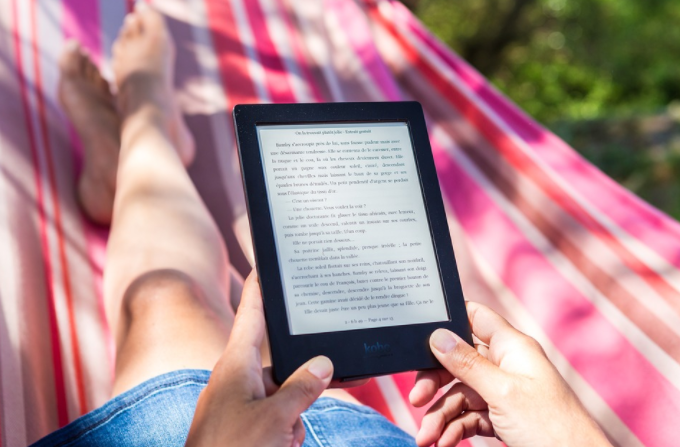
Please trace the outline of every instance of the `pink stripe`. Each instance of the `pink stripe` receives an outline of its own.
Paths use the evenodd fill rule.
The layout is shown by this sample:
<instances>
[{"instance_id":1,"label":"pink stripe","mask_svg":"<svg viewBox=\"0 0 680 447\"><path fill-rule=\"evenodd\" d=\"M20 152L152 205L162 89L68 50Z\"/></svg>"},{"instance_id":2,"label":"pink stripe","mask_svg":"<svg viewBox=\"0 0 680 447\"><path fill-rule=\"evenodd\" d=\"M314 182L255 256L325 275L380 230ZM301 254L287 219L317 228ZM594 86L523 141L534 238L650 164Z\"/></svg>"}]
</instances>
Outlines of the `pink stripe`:
<instances>
[{"instance_id":1,"label":"pink stripe","mask_svg":"<svg viewBox=\"0 0 680 447\"><path fill-rule=\"evenodd\" d=\"M403 97L391 73L385 64L376 46L374 37L365 13L356 2L341 0L328 0L324 5L325 9L335 16L338 22L342 24L345 32L345 37L367 73L373 78L375 86L381 91L386 101L401 101Z\"/></svg>"},{"instance_id":2,"label":"pink stripe","mask_svg":"<svg viewBox=\"0 0 680 447\"><path fill-rule=\"evenodd\" d=\"M297 67L300 71L312 96L312 101L317 102L324 101L323 95L313 77L309 67L309 63L306 58L304 48L305 42L301 39L300 30L293 22L291 17L292 13L292 8L284 3L286 0L275 0L280 11L279 16L284 22L294 55L294 61Z\"/></svg>"},{"instance_id":3,"label":"pink stripe","mask_svg":"<svg viewBox=\"0 0 680 447\"><path fill-rule=\"evenodd\" d=\"M42 140L46 162L47 172L50 189L50 197L53 210L53 222L56 232L56 240L58 248L59 262L61 269L65 302L68 314L68 327L71 345L79 410L79 414L84 414L87 410L86 395L82 372L81 354L75 319L74 304L69 265L66 252L66 245L64 237L63 223L61 217L61 203L58 197L57 181L53 156L52 144L49 135L46 107L46 103L43 90L41 64L42 62L38 39L38 0L34 0L31 4L32 43L35 91L36 95L40 134Z\"/></svg>"},{"instance_id":4,"label":"pink stripe","mask_svg":"<svg viewBox=\"0 0 680 447\"><path fill-rule=\"evenodd\" d=\"M103 52L101 34L101 19L98 1L90 0L63 0L62 23L62 30L65 40L74 39L80 42L90 55L97 65L101 64ZM110 366L111 383L113 382L115 371L115 343L110 331L105 311L103 288L103 272L105 261L106 244L108 239L108 230L95 226L84 218L82 222L88 256L92 270L92 274L99 315L105 336ZM82 165L83 151L82 145L73 126L69 124L69 134L74 157L74 163L76 178L79 177Z\"/></svg>"},{"instance_id":5,"label":"pink stripe","mask_svg":"<svg viewBox=\"0 0 680 447\"><path fill-rule=\"evenodd\" d=\"M78 41L88 53L97 66L102 63L100 22L98 6L98 1L94 0L62 0L62 8L61 26L65 41L72 40ZM72 126L69 124L69 133L74 151L76 167L76 175L78 175L82 166L83 149L78 139Z\"/></svg>"},{"instance_id":6,"label":"pink stripe","mask_svg":"<svg viewBox=\"0 0 680 447\"><path fill-rule=\"evenodd\" d=\"M74 39L80 42L83 47L88 51L95 64L101 64L102 60L101 43L101 27L99 11L99 2L96 0L62 0L63 9L62 14L62 28L65 39Z\"/></svg>"},{"instance_id":7,"label":"pink stripe","mask_svg":"<svg viewBox=\"0 0 680 447\"><path fill-rule=\"evenodd\" d=\"M428 406L417 408L410 405L408 396L415 382L416 374L415 372L410 372L406 373L393 375L392 377L404 401L406 402L411 414L419 427L421 421L427 410Z\"/></svg>"},{"instance_id":8,"label":"pink stripe","mask_svg":"<svg viewBox=\"0 0 680 447\"><path fill-rule=\"evenodd\" d=\"M626 247L589 212L585 210L584 206L567 193L561 184L524 151L520 143L513 139L482 109L479 101L475 101L463 94L464 90L455 89L450 80L423 58L416 48L409 43L397 30L393 23L388 21L375 10L373 10L376 20L381 22L401 45L404 55L412 65L411 70L420 70L422 75L442 94L446 96L447 100L479 131L516 170L527 175L554 201L568 212L593 234L598 236L620 256L622 262L658 291L672 306L678 305L679 292L672 288L661 275L642 262Z\"/></svg>"},{"instance_id":9,"label":"pink stripe","mask_svg":"<svg viewBox=\"0 0 680 447\"><path fill-rule=\"evenodd\" d=\"M47 308L48 312L51 351L54 371L55 398L58 421L59 426L64 426L68 421L68 414L61 351L59 331L55 310L54 295L49 245L47 239L47 227L42 186L42 177L40 173L36 139L31 117L30 104L28 97L28 90L24 73L21 46L21 35L19 29L19 22L17 0L13 0L12 5L12 22L14 45L16 74L20 86L24 116L29 143L35 179L35 185L37 197L37 205L39 216L40 236L43 255L45 276L44 280L46 287L48 304Z\"/></svg>"},{"instance_id":10,"label":"pink stripe","mask_svg":"<svg viewBox=\"0 0 680 447\"><path fill-rule=\"evenodd\" d=\"M393 2L394 10L400 21L405 22L413 33L445 63L449 66L461 81L483 101L525 141L539 158L557 172L567 184L590 202L595 208L615 222L628 233L641 241L671 264L680 268L680 226L677 222L624 189L593 166L555 135L541 127L514 104L493 88L483 77L431 35L404 6L397 2ZM595 189L599 194L591 194Z\"/></svg>"},{"instance_id":11,"label":"pink stripe","mask_svg":"<svg viewBox=\"0 0 680 447\"><path fill-rule=\"evenodd\" d=\"M262 11L259 1L255 0L244 0L243 3L246 8L254 40L255 48L258 54L258 58L264 69L265 75L265 83L271 99L275 103L287 103L296 102L293 94L293 90L289 81L287 72L269 33L269 29Z\"/></svg>"},{"instance_id":12,"label":"pink stripe","mask_svg":"<svg viewBox=\"0 0 680 447\"><path fill-rule=\"evenodd\" d=\"M505 284L522 302L556 346L585 380L596 390L612 409L646 445L673 445L677 437L674 428L680 425L680 391L667 381L593 305L557 271L514 225L506 215L447 153L433 144L440 182L460 222L476 249L499 275ZM531 279L527 280L526 272L531 272Z\"/></svg>"},{"instance_id":13,"label":"pink stripe","mask_svg":"<svg viewBox=\"0 0 680 447\"><path fill-rule=\"evenodd\" d=\"M109 360L109 366L110 382L112 385L115 377L115 358L116 352L115 341L106 315L104 298L103 277L106 255L106 245L109 235L109 229L97 226L83 219L83 226L89 262L92 270L95 296L97 297L97 309L101 323L107 349L107 356Z\"/></svg>"}]
</instances>

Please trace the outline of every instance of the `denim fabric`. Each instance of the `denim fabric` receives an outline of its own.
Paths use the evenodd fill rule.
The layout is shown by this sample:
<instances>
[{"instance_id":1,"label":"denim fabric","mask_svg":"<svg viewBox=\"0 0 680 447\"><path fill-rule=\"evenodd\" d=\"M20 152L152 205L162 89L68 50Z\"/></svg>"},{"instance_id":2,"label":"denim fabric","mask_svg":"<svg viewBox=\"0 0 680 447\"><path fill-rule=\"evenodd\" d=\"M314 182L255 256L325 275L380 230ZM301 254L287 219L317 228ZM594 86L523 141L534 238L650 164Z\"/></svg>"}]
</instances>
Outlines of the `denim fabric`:
<instances>
[{"instance_id":1,"label":"denim fabric","mask_svg":"<svg viewBox=\"0 0 680 447\"><path fill-rule=\"evenodd\" d=\"M114 447L123 446L184 446L199 394L206 385L210 376L210 371L200 370L181 370L158 376L114 398L101 407L81 417L59 430L38 441L32 446L108 446ZM303 447L415 447L413 439L388 421L380 414L366 407L359 406L328 398L320 398L302 416L307 434Z\"/></svg>"},{"instance_id":2,"label":"denim fabric","mask_svg":"<svg viewBox=\"0 0 680 447\"><path fill-rule=\"evenodd\" d=\"M306 435L303 447L416 447L415 442L413 438L391 423L382 415L368 407L356 405L330 398L319 398L301 417L306 429Z\"/></svg>"}]
</instances>

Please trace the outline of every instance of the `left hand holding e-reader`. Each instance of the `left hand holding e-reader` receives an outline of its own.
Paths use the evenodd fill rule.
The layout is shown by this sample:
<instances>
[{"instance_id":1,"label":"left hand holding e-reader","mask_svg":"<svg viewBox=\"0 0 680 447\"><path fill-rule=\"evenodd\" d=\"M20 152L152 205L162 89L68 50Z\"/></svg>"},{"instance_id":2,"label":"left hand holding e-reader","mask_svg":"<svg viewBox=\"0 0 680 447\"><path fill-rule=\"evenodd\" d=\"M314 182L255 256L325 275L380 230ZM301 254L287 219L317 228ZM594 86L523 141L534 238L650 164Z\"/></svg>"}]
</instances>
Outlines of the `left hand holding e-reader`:
<instances>
[{"instance_id":1,"label":"left hand holding e-reader","mask_svg":"<svg viewBox=\"0 0 680 447\"><path fill-rule=\"evenodd\" d=\"M317 354L329 357L335 365L334 379L347 380L439 366L429 349L428 336L438 327L450 329L471 343L470 330L446 218L422 110L417 102L393 103L358 103L239 105L233 110L254 248L268 327L275 381L282 382L298 367Z\"/></svg>"}]
</instances>

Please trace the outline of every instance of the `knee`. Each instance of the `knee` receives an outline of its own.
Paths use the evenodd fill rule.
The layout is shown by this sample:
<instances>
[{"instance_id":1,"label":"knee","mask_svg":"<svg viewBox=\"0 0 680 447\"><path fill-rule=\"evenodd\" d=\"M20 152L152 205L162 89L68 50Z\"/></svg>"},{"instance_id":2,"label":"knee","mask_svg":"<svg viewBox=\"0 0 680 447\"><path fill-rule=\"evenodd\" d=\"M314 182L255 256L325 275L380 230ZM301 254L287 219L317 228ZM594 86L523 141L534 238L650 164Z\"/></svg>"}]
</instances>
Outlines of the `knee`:
<instances>
[{"instance_id":1,"label":"knee","mask_svg":"<svg viewBox=\"0 0 680 447\"><path fill-rule=\"evenodd\" d=\"M202 293L198 284L188 275L178 270L172 269L160 269L147 272L136 278L128 287L123 295L122 310L126 317L131 321L139 317L159 314L182 307L190 306L191 307L199 306L203 303Z\"/></svg>"}]
</instances>

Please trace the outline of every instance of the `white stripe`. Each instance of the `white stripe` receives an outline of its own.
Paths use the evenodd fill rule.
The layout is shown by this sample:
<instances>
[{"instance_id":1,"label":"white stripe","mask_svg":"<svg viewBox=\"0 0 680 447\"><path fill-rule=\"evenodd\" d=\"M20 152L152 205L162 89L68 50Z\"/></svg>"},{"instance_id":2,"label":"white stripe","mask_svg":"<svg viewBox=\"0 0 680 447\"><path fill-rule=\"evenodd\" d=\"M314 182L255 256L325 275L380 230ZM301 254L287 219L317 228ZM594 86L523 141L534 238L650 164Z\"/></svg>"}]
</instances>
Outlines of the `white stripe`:
<instances>
[{"instance_id":1,"label":"white stripe","mask_svg":"<svg viewBox=\"0 0 680 447\"><path fill-rule=\"evenodd\" d=\"M641 305L648 309L650 313L662 321L669 330L680 335L680 316L670 304L638 274L622 263L619 256L611 247L590 231L586 229L553 201L545 196L544 192L536 185L524 176L519 176L514 179L518 189L527 197L541 196L544 200L537 200L541 205L540 211L545 218L562 227L564 236L581 248L584 253L597 253L597 257L591 260L612 276L617 278L619 284L628 291L633 298ZM494 154L482 150L478 151L489 163L498 164L498 160L493 159ZM506 169L514 169L501 161Z\"/></svg>"},{"instance_id":2,"label":"white stripe","mask_svg":"<svg viewBox=\"0 0 680 447\"><path fill-rule=\"evenodd\" d=\"M48 0L35 5L36 13L37 38L40 50L38 54L44 107L44 125L48 127L43 133L42 120L35 129L41 162L41 173L43 177L44 201L46 205L47 229L53 284L53 293L59 330L68 414L70 421L80 416L74 347L71 329L71 318L76 316L69 314L65 280L70 281L63 276L67 267L62 264L59 229L56 221L57 213L54 201L59 200L61 229L63 232L66 208L65 203L60 200L60 181L59 175L61 159L54 141L50 118L57 105L49 100L56 97L56 88L59 78L58 66L47 59L42 55L59 55L63 47L63 35L58 23L53 20L61 14L61 0ZM51 169L54 177L50 177L50 166L48 162L48 150L52 163ZM37 103L40 92L34 91ZM49 180L54 182L54 190ZM42 137L46 135L47 141Z\"/></svg>"},{"instance_id":3,"label":"white stripe","mask_svg":"<svg viewBox=\"0 0 680 447\"><path fill-rule=\"evenodd\" d=\"M246 208L242 185L238 156L234 146L234 137L233 124L231 111L227 109L227 93L223 88L220 70L207 19L207 11L203 0L190 0L188 5L184 4L185 18L191 25L195 53L202 76L191 88L196 97L204 99L195 102L206 106L200 110L190 110L189 113L203 114L209 118L212 135L212 140L220 171L220 180L227 195L235 218L232 226L241 248L248 260L254 265L254 257Z\"/></svg>"},{"instance_id":4,"label":"white stripe","mask_svg":"<svg viewBox=\"0 0 680 447\"><path fill-rule=\"evenodd\" d=\"M446 149L450 155L504 212L513 222L526 238L564 277L569 279L570 284L574 287L599 310L613 326L617 328L658 371L662 375L677 388L680 389L680 365L647 336L639 327L630 321L627 316L602 295L579 270L546 239L544 235L529 222L519 210L512 205L479 170L443 131L439 127L435 127L431 138L440 142L440 146Z\"/></svg>"},{"instance_id":5,"label":"white stripe","mask_svg":"<svg viewBox=\"0 0 680 447\"><path fill-rule=\"evenodd\" d=\"M22 355L20 305L23 292L18 283L20 275L17 268L19 264L15 256L21 253L17 239L12 235L13 228L9 219L10 211L7 199L10 190L4 172L0 169L0 248L0 270L2 277L0 284L0 326L4 326L3 339L6 334L7 339L0 341L0 383L2 387L0 391L0 444L10 447L24 446L28 444L26 437L25 412ZM0 7L0 21L3 29L8 30L11 2L1 2ZM6 143L2 130L3 126L0 122L0 167L9 168L13 165L5 157ZM8 57L10 39L6 39L0 48ZM18 4L22 0L16 0Z\"/></svg>"},{"instance_id":6,"label":"white stripe","mask_svg":"<svg viewBox=\"0 0 680 447\"><path fill-rule=\"evenodd\" d=\"M590 257L591 261L612 277L616 279L618 284L623 288L641 305L662 322L671 331L680 336L680 317L670 305L645 281L624 264L616 252L598 236L584 227L560 206L544 194L545 192L523 175L516 175L512 167L503 160L499 160L490 152L479 146L477 153L483 157L487 163L495 165L500 169L499 176L504 176L513 180L519 196L528 198L536 205L534 209L557 228L560 228L561 234L583 253L598 255ZM441 127L437 127L436 132L447 133L452 140L456 138ZM466 125L461 133L469 132ZM453 123L453 127L463 127Z\"/></svg>"},{"instance_id":7,"label":"white stripe","mask_svg":"<svg viewBox=\"0 0 680 447\"><path fill-rule=\"evenodd\" d=\"M333 44L333 53L336 59L335 65L342 68L348 77L358 80L364 87L364 93L368 95L370 101L385 101L386 99L382 93L382 89L377 86L357 55L352 49L352 45L346 35L346 28L338 20L335 14L326 14L324 18L327 26L329 38ZM353 7L358 7L356 4L345 2L344 8ZM369 26L363 22L362 26Z\"/></svg>"},{"instance_id":8,"label":"white stripe","mask_svg":"<svg viewBox=\"0 0 680 447\"><path fill-rule=\"evenodd\" d=\"M297 17L301 32L304 34L304 40L311 57L321 69L331 94L331 101L340 102L347 101L343 92L331 59L332 49L329 45L327 37L322 35L321 31L318 29L318 24L323 23L323 18L324 14L322 1L306 2L302 2L298 0L290 0L289 5Z\"/></svg>"},{"instance_id":9,"label":"white stripe","mask_svg":"<svg viewBox=\"0 0 680 447\"><path fill-rule=\"evenodd\" d=\"M54 213L51 191L45 156L45 150L38 110L38 101L35 88L36 77L32 42L32 25L31 8L39 5L32 6L31 2L17 2L19 17L19 27L22 31L21 47L22 65L26 86L29 118L33 129L33 139L36 145L37 158L36 175L41 176L41 186L46 224L46 236L47 249L50 253L49 261L52 267L51 274L52 281L53 299L55 303L57 321L59 325L58 340L54 341L62 346L62 364L64 368L65 381L69 380L68 361L64 358L63 340L68 340L68 334L61 322L65 319L64 298L60 268L58 260L57 245L55 240ZM67 408L69 416L74 415L76 412L67 396ZM46 298L44 302L46 306L50 305ZM43 257L48 254L43 252ZM41 246L42 251L46 248Z\"/></svg>"},{"instance_id":10,"label":"white stripe","mask_svg":"<svg viewBox=\"0 0 680 447\"><path fill-rule=\"evenodd\" d=\"M601 212L585 198L575 190L551 167L537 156L530 146L481 99L462 82L454 72L415 36L413 36L408 28L396 20L395 25L400 31L427 61L452 84L462 94L479 108L507 137L511 138L518 148L555 182L566 193L598 222L610 232L614 238L636 256L652 270L667 281L676 291L680 292L680 270L643 243L626 232L607 216ZM392 15L390 2L379 2L379 11L389 19Z\"/></svg>"},{"instance_id":11,"label":"white stripe","mask_svg":"<svg viewBox=\"0 0 680 447\"><path fill-rule=\"evenodd\" d=\"M292 38L289 34L287 25L282 17L287 11L278 9L275 0L260 0L261 9L273 44L285 68L287 78L297 102L312 102L314 99L308 84L303 76L291 43Z\"/></svg>"},{"instance_id":12,"label":"white stripe","mask_svg":"<svg viewBox=\"0 0 680 447\"><path fill-rule=\"evenodd\" d=\"M505 315L517 329L536 339L541 345L550 359L578 396L588 411L607 432L607 433L618 445L634 447L643 447L642 443L628 427L597 393L570 364L556 347L520 301L493 270L491 266L474 250L470 250L472 259L483 279L492 290L497 301L503 308ZM458 222L454 219L449 218L449 226L452 232L462 232ZM450 216L454 214L447 211Z\"/></svg>"},{"instance_id":13,"label":"white stripe","mask_svg":"<svg viewBox=\"0 0 680 447\"><path fill-rule=\"evenodd\" d=\"M271 102L271 98L268 93L266 86L265 70L255 50L256 45L255 41L245 7L243 1L253 1L251 0L230 0L231 5L240 40L247 56L247 67L254 85L260 101L267 103Z\"/></svg>"},{"instance_id":14,"label":"white stripe","mask_svg":"<svg viewBox=\"0 0 680 447\"><path fill-rule=\"evenodd\" d=\"M60 22L55 22L52 18L62 13L62 0L50 0L40 4L38 18L39 39L41 51L42 86L46 106L47 134L51 144L57 197L60 203L62 236L64 243L64 254L68 276L61 279L69 282L73 314L67 314L67 319L62 322L68 336L68 345L64 344L68 355L65 359L71 372L67 379L67 390L73 403L72 419L80 415L80 400L76 367L80 368L86 410L92 410L108 400L112 384L112 365L110 361L106 328L96 296L95 280L90 259L83 255L88 249L84 219L78 208L73 180L74 176L73 149L68 127L68 121L57 100L60 72L58 65L53 62L51 55L62 54L64 42L64 33ZM76 355L73 336L77 337L78 357L81 363L76 365ZM74 334L70 329L71 322L76 327Z\"/></svg>"},{"instance_id":15,"label":"white stripe","mask_svg":"<svg viewBox=\"0 0 680 447\"><path fill-rule=\"evenodd\" d=\"M380 390L388 406L396 424L403 430L412 436L415 436L418 430L415 419L409 410L399 390L391 376L385 376L374 379Z\"/></svg>"}]
</instances>

